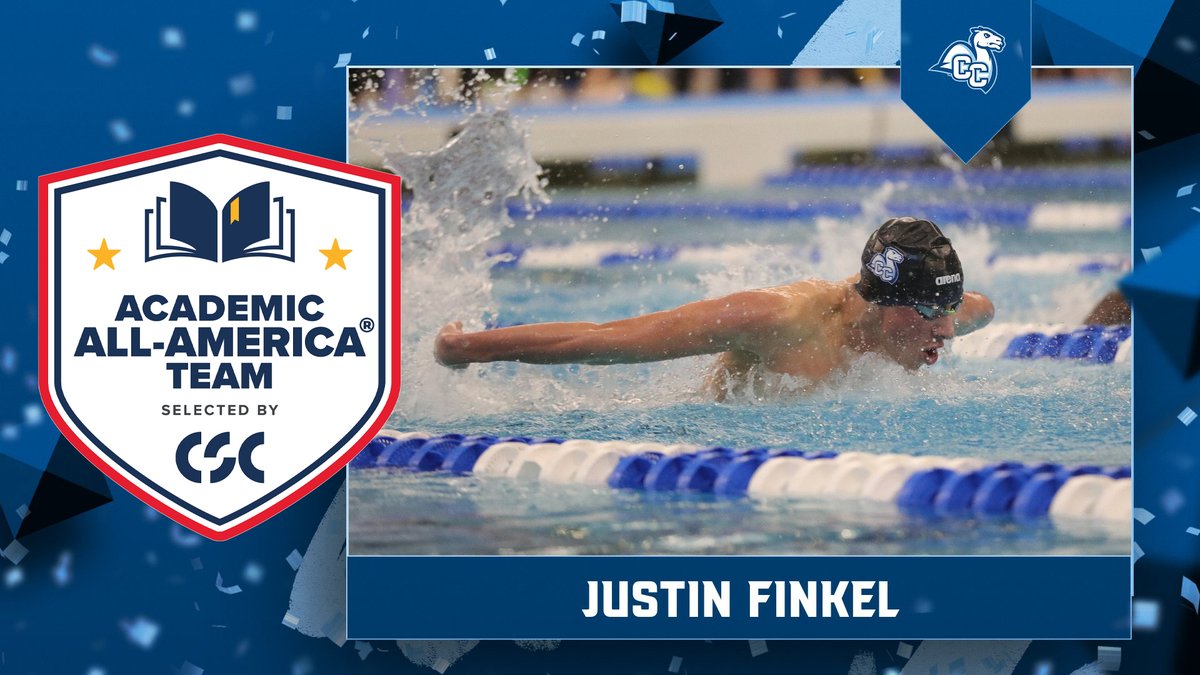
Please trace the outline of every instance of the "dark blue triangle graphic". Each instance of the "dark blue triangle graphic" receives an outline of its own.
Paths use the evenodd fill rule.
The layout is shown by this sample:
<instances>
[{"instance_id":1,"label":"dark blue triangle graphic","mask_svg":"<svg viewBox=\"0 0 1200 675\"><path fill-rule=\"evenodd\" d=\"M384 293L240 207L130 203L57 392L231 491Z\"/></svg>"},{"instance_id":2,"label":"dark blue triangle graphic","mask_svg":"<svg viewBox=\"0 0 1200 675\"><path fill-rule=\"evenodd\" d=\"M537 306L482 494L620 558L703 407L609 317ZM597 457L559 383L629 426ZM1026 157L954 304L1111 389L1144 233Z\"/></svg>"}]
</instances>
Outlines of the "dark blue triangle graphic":
<instances>
[{"instance_id":1,"label":"dark blue triangle graphic","mask_svg":"<svg viewBox=\"0 0 1200 675\"><path fill-rule=\"evenodd\" d=\"M39 480L28 507L29 513L16 528L18 539L112 501L108 482L104 475L64 439L60 437Z\"/></svg>"},{"instance_id":2,"label":"dark blue triangle graphic","mask_svg":"<svg viewBox=\"0 0 1200 675\"><path fill-rule=\"evenodd\" d=\"M1138 267L1120 283L1120 287L1134 308L1136 320L1161 347L1174 366L1188 378L1200 371L1200 277L1194 273L1194 253L1200 245L1200 226L1193 226L1163 249L1161 255L1150 262Z\"/></svg>"},{"instance_id":3,"label":"dark blue triangle graphic","mask_svg":"<svg viewBox=\"0 0 1200 675\"><path fill-rule=\"evenodd\" d=\"M650 62L660 65L666 64L721 25L723 21L708 0L677 0L673 2L632 0L612 0L610 4L626 29Z\"/></svg>"}]
</instances>

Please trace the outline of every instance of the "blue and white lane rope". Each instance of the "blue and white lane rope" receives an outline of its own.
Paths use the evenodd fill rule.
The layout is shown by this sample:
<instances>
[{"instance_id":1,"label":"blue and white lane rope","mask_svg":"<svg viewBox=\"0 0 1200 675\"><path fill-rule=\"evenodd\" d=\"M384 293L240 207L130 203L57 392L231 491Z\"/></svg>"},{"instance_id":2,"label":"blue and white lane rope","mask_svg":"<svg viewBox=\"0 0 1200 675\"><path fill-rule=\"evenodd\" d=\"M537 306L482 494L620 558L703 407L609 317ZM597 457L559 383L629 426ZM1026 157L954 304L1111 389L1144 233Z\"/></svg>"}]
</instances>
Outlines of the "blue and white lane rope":
<instances>
[{"instance_id":1,"label":"blue and white lane rope","mask_svg":"<svg viewBox=\"0 0 1200 675\"><path fill-rule=\"evenodd\" d=\"M1077 326L1030 324L993 324L973 333L954 339L950 342L952 354L966 358L1019 359L1048 359L1103 364L1129 362L1132 350L1130 326Z\"/></svg>"},{"instance_id":2,"label":"blue and white lane rope","mask_svg":"<svg viewBox=\"0 0 1200 675\"><path fill-rule=\"evenodd\" d=\"M681 491L761 498L785 497L831 499L844 498L893 503L903 512L951 517L1010 517L1017 520L1033 520L1046 516L1122 522L1132 518L1132 486L1129 467L1072 466L1050 463L993 462L982 459L765 448L741 449L617 441L566 440L559 438L503 438L384 430L350 464L355 469L388 468L414 472L441 472L650 491Z\"/></svg>"},{"instance_id":3,"label":"blue and white lane rope","mask_svg":"<svg viewBox=\"0 0 1200 675\"><path fill-rule=\"evenodd\" d=\"M688 268L723 267L761 263L767 247L745 244L695 244L636 243L609 241L558 243L545 242L525 244L509 243L491 248L487 253L497 269L586 271L641 266ZM1027 275L1057 275L1066 274L1093 275L1129 269L1129 257L1121 254L1079 253L1042 253L1029 255L1011 254L996 254L987 259L988 268L994 272ZM822 259L822 249L812 246L797 246L786 249L794 259L818 262Z\"/></svg>"}]
</instances>

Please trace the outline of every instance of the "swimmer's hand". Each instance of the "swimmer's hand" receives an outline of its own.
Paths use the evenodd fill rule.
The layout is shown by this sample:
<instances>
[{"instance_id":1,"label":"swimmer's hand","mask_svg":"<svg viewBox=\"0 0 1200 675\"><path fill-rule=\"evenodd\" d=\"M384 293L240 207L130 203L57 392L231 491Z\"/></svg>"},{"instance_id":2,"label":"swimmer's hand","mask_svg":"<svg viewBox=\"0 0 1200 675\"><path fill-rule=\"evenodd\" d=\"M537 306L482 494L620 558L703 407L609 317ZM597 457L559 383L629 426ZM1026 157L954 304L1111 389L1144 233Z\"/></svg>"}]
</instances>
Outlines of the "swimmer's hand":
<instances>
[{"instance_id":1,"label":"swimmer's hand","mask_svg":"<svg viewBox=\"0 0 1200 675\"><path fill-rule=\"evenodd\" d=\"M462 356L460 347L463 330L461 321L457 321L446 324L439 330L435 344L435 358L439 364L456 369L465 369L470 361Z\"/></svg>"}]
</instances>

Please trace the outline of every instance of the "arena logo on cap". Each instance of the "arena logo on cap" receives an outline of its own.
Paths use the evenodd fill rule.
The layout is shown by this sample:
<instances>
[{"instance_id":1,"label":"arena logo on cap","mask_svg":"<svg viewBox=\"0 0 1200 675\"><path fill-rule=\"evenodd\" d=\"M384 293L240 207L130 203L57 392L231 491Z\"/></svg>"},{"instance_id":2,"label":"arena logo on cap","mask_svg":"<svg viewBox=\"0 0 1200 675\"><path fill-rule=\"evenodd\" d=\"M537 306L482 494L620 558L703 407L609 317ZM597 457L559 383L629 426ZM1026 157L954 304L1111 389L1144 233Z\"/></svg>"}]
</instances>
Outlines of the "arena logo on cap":
<instances>
[{"instance_id":1,"label":"arena logo on cap","mask_svg":"<svg viewBox=\"0 0 1200 675\"><path fill-rule=\"evenodd\" d=\"M231 538L280 512L343 467L378 431L394 407L399 390L399 300L400 184L399 177L226 136L213 136L42 177L40 188L41 265L40 300L41 393L46 407L67 439L110 477L181 524L218 541Z\"/></svg>"}]
</instances>

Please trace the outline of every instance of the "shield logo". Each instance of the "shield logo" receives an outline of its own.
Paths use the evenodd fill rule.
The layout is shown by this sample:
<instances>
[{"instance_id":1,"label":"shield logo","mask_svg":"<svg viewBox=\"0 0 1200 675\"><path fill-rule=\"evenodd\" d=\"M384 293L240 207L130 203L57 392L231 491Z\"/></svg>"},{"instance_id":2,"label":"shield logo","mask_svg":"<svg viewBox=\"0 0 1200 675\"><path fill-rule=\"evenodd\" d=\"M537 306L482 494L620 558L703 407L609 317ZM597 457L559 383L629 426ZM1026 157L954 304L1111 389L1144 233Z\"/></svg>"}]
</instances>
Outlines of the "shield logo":
<instances>
[{"instance_id":1,"label":"shield logo","mask_svg":"<svg viewBox=\"0 0 1200 675\"><path fill-rule=\"evenodd\" d=\"M111 478L175 521L215 540L227 540L277 514L342 468L379 431L397 400L400 375L400 179L395 176L219 134L40 178L40 388L47 410L68 440Z\"/></svg>"}]
</instances>

